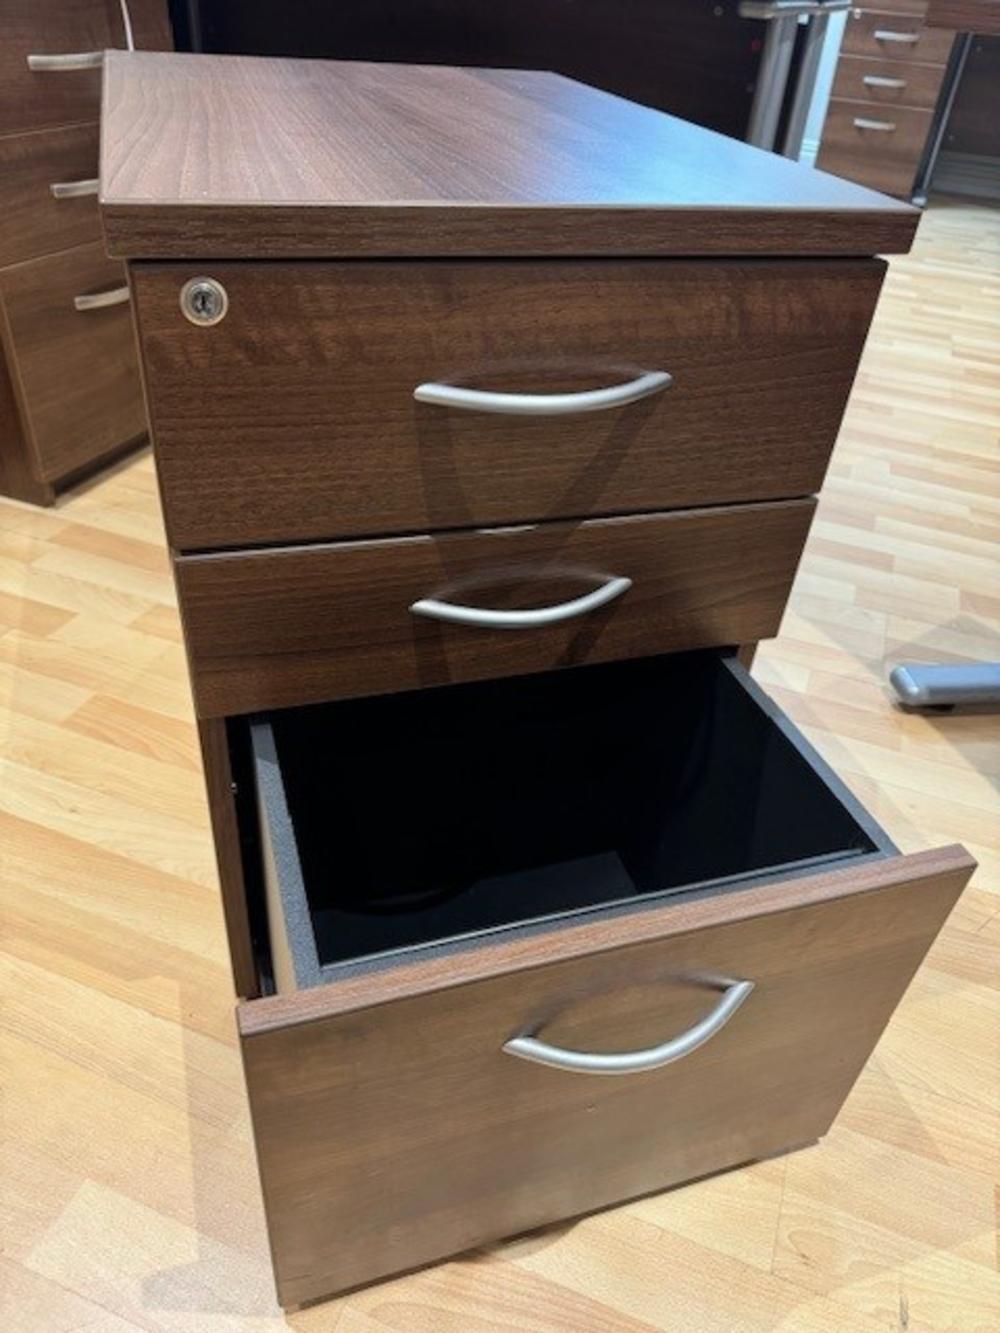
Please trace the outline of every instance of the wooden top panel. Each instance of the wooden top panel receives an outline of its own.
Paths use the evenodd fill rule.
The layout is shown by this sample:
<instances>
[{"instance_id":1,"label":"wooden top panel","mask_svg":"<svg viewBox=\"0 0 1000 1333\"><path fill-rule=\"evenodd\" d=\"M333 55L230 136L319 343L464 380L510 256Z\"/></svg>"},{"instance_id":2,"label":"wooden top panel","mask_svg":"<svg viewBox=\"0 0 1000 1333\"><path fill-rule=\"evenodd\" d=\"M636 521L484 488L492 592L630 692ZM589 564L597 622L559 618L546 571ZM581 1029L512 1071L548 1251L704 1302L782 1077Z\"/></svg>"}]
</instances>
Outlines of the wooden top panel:
<instances>
[{"instance_id":1,"label":"wooden top panel","mask_svg":"<svg viewBox=\"0 0 1000 1333\"><path fill-rule=\"evenodd\" d=\"M101 176L106 233L111 254L139 257L235 257L589 254L864 254L907 251L920 214L905 205L691 124L548 73L248 57L112 52L106 62Z\"/></svg>"}]
</instances>

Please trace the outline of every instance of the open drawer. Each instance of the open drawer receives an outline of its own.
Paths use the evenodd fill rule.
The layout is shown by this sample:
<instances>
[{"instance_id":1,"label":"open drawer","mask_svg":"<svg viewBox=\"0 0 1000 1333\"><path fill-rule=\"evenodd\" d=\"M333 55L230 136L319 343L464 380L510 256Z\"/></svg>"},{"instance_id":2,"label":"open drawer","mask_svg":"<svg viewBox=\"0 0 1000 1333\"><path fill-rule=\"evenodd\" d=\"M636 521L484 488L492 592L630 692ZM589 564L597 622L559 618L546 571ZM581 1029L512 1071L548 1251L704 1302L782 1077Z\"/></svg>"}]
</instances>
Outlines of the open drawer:
<instances>
[{"instance_id":1,"label":"open drawer","mask_svg":"<svg viewBox=\"0 0 1000 1333\"><path fill-rule=\"evenodd\" d=\"M276 995L241 1005L241 1036L278 1283L284 1303L302 1302L497 1239L813 1140L824 1134L973 867L959 847L904 858L734 659L706 651L288 711L251 722Z\"/></svg>"}]
</instances>

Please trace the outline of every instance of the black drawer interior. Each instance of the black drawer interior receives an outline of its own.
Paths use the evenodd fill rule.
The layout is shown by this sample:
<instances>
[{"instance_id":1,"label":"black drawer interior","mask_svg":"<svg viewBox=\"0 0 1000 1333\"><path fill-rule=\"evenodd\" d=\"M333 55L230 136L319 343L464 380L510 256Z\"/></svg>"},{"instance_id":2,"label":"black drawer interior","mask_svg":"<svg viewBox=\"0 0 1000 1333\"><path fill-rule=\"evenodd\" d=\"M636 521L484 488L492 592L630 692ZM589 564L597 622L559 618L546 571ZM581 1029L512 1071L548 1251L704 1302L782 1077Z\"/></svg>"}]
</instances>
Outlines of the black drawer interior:
<instances>
[{"instance_id":1,"label":"black drawer interior","mask_svg":"<svg viewBox=\"0 0 1000 1333\"><path fill-rule=\"evenodd\" d=\"M882 832L733 658L704 651L289 710L253 721L251 728L272 936L289 959L274 966L280 988L317 984L329 967L393 951L665 894L744 884L748 878L807 869L829 861L895 850Z\"/></svg>"}]
</instances>

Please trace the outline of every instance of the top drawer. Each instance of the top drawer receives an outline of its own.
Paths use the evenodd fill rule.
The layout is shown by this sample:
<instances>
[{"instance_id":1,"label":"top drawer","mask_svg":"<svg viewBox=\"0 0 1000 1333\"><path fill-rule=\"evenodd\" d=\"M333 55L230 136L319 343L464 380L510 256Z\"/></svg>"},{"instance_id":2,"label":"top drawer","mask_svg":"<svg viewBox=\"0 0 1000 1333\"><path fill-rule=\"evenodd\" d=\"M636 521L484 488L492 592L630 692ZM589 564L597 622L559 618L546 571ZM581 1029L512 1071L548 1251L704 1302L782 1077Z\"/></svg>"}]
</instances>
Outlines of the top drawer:
<instances>
[{"instance_id":1,"label":"top drawer","mask_svg":"<svg viewBox=\"0 0 1000 1333\"><path fill-rule=\"evenodd\" d=\"M106 47L125 45L118 0L5 0L2 9L3 40L0 44L0 134L98 119L100 97L101 54ZM52 68L29 68L28 57L61 57Z\"/></svg>"},{"instance_id":2,"label":"top drawer","mask_svg":"<svg viewBox=\"0 0 1000 1333\"><path fill-rule=\"evenodd\" d=\"M884 275L880 261L570 261L218 263L207 270L228 293L228 311L218 324L199 328L182 314L178 293L198 271L189 264L135 264L133 274L148 396L170 540L180 550L433 530L797 496L819 489ZM630 384L647 372L666 372L673 381L651 396L596 411L585 390ZM476 410L415 401L414 390L429 383L493 392Z\"/></svg>"},{"instance_id":3,"label":"top drawer","mask_svg":"<svg viewBox=\"0 0 1000 1333\"><path fill-rule=\"evenodd\" d=\"M953 32L925 26L923 19L914 15L873 12L866 10L852 10L849 15L843 38L842 51L848 55L861 55L895 60L943 63L947 61L954 38Z\"/></svg>"}]
</instances>

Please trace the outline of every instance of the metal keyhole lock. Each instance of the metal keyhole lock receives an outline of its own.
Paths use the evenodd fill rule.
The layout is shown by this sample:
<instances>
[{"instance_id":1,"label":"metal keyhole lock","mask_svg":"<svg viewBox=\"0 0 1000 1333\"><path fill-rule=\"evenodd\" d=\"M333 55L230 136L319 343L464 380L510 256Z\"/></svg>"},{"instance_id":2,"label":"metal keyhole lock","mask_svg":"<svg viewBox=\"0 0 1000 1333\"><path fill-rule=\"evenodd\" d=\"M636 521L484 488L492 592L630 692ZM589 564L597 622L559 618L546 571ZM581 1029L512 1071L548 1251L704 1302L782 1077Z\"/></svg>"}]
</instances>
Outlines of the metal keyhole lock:
<instances>
[{"instance_id":1,"label":"metal keyhole lock","mask_svg":"<svg viewBox=\"0 0 1000 1333\"><path fill-rule=\"evenodd\" d=\"M228 309L228 295L221 283L211 277L197 277L189 280L183 285L180 294L180 305L183 313L190 322L203 327L215 325L225 317Z\"/></svg>"}]
</instances>

